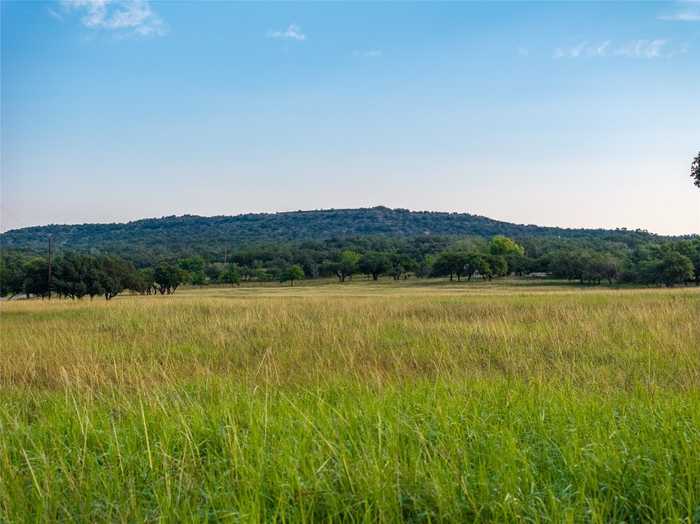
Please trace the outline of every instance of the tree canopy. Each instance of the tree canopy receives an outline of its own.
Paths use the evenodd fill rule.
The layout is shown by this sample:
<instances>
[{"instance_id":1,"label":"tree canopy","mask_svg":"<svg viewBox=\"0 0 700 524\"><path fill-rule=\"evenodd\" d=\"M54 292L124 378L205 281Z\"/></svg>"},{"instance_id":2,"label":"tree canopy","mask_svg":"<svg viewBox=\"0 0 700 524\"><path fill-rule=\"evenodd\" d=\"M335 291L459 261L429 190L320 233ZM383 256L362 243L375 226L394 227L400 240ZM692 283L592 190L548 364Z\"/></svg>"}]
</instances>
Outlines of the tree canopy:
<instances>
[{"instance_id":1,"label":"tree canopy","mask_svg":"<svg viewBox=\"0 0 700 524\"><path fill-rule=\"evenodd\" d=\"M280 273L281 276L280 279L281 282L285 282L289 281L291 286L293 286L295 281L302 280L305 276L303 268L299 264L295 264Z\"/></svg>"},{"instance_id":2,"label":"tree canopy","mask_svg":"<svg viewBox=\"0 0 700 524\"><path fill-rule=\"evenodd\" d=\"M24 295L44 298L51 291L59 296L77 299L102 295L109 300L124 292L173 294L181 285L239 284L252 281L263 282L277 281L294 283L303 278L335 277L342 283L359 272L374 280L387 276L395 279L445 277L458 281L478 279L490 280L511 274L549 276L591 285L607 283L674 286L693 282L700 285L700 238L692 237L681 239L627 243L613 241L547 238L525 238L517 242L500 234L491 239L428 237L393 239L371 237L242 247L227 253L227 264L211 254L191 255L181 258L166 258L138 268L129 260L115 255L91 255L63 249L58 251L53 261L53 273L50 282L48 276L48 261L45 257L14 250L4 250L0 256L0 293L4 296Z\"/></svg>"}]
</instances>

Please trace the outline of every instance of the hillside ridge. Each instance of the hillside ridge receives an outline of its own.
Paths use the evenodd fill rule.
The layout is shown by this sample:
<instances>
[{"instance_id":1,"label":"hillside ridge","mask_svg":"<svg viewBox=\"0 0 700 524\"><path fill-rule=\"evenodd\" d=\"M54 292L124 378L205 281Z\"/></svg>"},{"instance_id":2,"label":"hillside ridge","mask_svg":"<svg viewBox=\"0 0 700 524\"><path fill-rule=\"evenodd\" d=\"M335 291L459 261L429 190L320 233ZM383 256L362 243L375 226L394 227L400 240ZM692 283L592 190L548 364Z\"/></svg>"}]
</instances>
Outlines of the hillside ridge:
<instances>
[{"instance_id":1,"label":"hillside ridge","mask_svg":"<svg viewBox=\"0 0 700 524\"><path fill-rule=\"evenodd\" d=\"M165 245L174 250L187 250L217 244L247 245L280 242L323 240L367 236L402 237L435 236L490 236L501 234L517 238L531 237L596 238L624 241L642 237L662 238L645 230L568 228L518 224L467 213L434 211L411 211L406 209L377 206L369 208L353 208L288 211L273 213L250 213L235 215L202 216L189 214L140 219L128 222L75 224L34 226L11 230L0 234L0 244L4 249L37 250L43 249L49 236L53 237L57 247L80 250L98 249L108 251L121 251L136 243L154 246Z\"/></svg>"}]
</instances>

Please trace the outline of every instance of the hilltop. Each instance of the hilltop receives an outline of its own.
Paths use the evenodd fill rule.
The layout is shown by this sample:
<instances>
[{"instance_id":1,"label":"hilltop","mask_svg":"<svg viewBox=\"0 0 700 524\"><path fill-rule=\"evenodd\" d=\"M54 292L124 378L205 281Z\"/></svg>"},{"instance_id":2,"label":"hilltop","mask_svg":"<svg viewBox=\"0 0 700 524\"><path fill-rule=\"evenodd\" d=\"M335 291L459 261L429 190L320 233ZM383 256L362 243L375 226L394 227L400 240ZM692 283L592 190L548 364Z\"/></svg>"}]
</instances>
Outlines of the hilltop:
<instances>
[{"instance_id":1,"label":"hilltop","mask_svg":"<svg viewBox=\"0 0 700 524\"><path fill-rule=\"evenodd\" d=\"M574 229L510 223L472 214L394 209L380 206L371 208L343 209L246 214L208 217L190 215L143 219L124 223L35 226L8 231L0 235L0 243L4 249L31 251L45 250L49 235L53 236L56 247L81 251L123 252L135 248L146 248L158 251L181 252L217 249L223 244L236 247L278 242L302 241L374 236L386 237L453 236L475 236L488 237L499 234L517 238L546 237L607 240L629 243L659 237L645 231L592 229Z\"/></svg>"}]
</instances>

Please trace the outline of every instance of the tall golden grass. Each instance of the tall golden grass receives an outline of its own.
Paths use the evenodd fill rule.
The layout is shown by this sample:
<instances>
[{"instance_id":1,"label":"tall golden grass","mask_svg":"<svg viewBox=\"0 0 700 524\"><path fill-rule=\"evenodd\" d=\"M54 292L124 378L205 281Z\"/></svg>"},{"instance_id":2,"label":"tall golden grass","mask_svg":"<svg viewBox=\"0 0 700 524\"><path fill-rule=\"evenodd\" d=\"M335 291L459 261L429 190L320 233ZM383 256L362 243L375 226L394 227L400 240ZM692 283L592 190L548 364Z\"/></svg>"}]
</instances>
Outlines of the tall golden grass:
<instances>
[{"instance_id":1,"label":"tall golden grass","mask_svg":"<svg viewBox=\"0 0 700 524\"><path fill-rule=\"evenodd\" d=\"M375 521L422 520L693 521L700 517L700 295L697 289L659 290L579 290L553 286L372 284L358 282L350 285L191 290L168 297L123 297L110 301L19 301L0 304L0 521L94 520Z\"/></svg>"}]
</instances>

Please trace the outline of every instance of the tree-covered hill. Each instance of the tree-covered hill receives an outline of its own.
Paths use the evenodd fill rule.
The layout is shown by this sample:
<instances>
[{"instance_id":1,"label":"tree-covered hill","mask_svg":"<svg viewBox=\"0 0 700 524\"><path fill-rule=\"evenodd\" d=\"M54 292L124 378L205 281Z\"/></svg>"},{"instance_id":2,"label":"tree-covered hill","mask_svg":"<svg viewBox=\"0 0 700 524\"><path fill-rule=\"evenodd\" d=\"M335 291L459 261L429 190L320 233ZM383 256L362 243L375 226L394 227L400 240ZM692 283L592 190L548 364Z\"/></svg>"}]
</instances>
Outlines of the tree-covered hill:
<instances>
[{"instance_id":1,"label":"tree-covered hill","mask_svg":"<svg viewBox=\"0 0 700 524\"><path fill-rule=\"evenodd\" d=\"M12 230L0 235L0 242L4 250L41 251L46 249L48 236L52 235L57 249L122 253L146 250L164 255L203 251L214 251L268 243L372 236L387 237L454 236L476 236L489 237L499 234L515 238L538 237L555 237L573 239L609 240L627 243L653 238L651 234L644 231L589 229L572 229L515 224L465 213L415 211L376 207L356 209L337 209L206 217L190 215L146 219L123 223L39 226Z\"/></svg>"},{"instance_id":2,"label":"tree-covered hill","mask_svg":"<svg viewBox=\"0 0 700 524\"><path fill-rule=\"evenodd\" d=\"M643 231L564 229L517 225L466 214L432 213L374 208L246 215L210 218L191 216L144 220L123 224L36 227L7 232L3 235L0 256L0 295L45 296L54 291L60 296L74 297L104 295L107 300L126 289L142 293L171 293L182 283L195 285L239 283L243 280L293 282L304 278L337 277L341 283L359 273L377 280L382 274L398 279L449 276L450 280L477 276L489 280L507 275L546 274L582 283L675 284L700 283L700 237L681 239L656 236ZM49 237L55 240L52 259L47 250Z\"/></svg>"}]
</instances>

